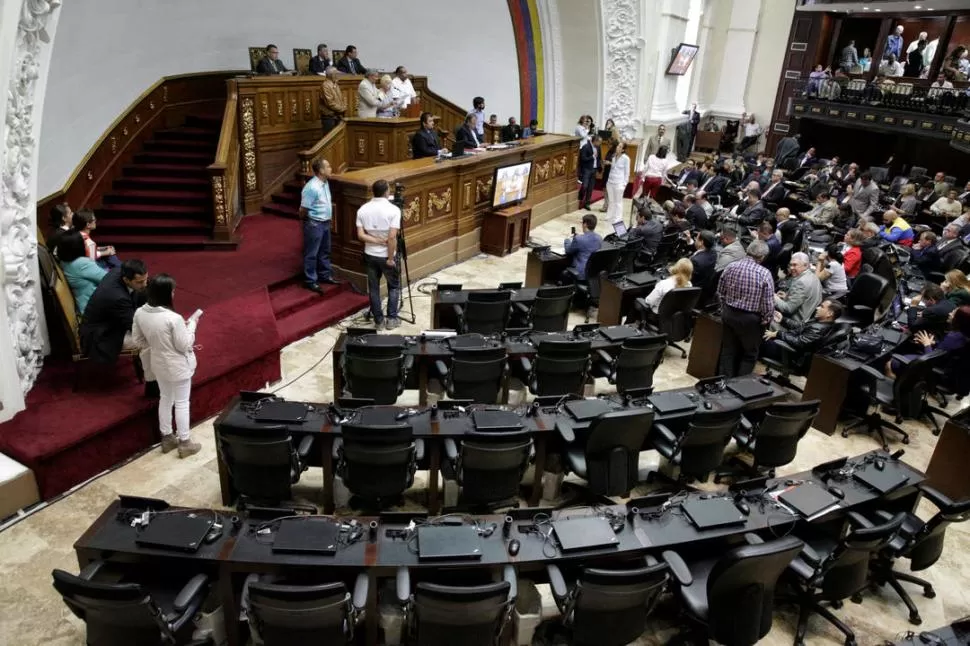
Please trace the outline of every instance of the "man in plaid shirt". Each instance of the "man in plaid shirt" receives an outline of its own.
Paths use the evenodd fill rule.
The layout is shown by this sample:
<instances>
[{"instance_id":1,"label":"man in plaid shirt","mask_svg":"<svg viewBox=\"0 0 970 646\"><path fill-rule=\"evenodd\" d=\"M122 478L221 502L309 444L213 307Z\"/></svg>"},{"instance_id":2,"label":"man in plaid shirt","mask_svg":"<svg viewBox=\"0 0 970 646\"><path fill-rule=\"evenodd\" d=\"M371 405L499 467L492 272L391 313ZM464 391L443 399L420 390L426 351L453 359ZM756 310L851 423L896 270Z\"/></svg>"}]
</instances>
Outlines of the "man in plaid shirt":
<instances>
[{"instance_id":1,"label":"man in plaid shirt","mask_svg":"<svg viewBox=\"0 0 970 646\"><path fill-rule=\"evenodd\" d=\"M764 330L771 322L774 310L774 284L770 271L760 264L768 254L768 247L762 240L756 240L747 247L747 256L730 264L724 269L717 289L722 306L722 341L718 372L726 377L743 376L753 372Z\"/></svg>"}]
</instances>

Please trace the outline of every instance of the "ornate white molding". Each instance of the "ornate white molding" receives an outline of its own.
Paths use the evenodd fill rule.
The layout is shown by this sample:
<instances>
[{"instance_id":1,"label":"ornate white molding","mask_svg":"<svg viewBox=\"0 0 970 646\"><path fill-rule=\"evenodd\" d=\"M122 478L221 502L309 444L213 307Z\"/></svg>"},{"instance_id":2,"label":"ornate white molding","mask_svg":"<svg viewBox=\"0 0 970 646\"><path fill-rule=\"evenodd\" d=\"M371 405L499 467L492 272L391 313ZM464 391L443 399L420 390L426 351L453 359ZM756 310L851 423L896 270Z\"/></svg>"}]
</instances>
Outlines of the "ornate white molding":
<instances>
[{"instance_id":1,"label":"ornate white molding","mask_svg":"<svg viewBox=\"0 0 970 646\"><path fill-rule=\"evenodd\" d=\"M642 130L642 123L638 116L637 104L640 85L641 53L645 44L640 33L640 0L601 0L601 5L605 37L606 54L605 61L605 106L604 117L613 119L623 138L630 139L638 137Z\"/></svg>"},{"instance_id":2,"label":"ornate white molding","mask_svg":"<svg viewBox=\"0 0 970 646\"><path fill-rule=\"evenodd\" d=\"M11 69L3 134L4 147L0 169L0 249L3 269L1 280L17 372L24 395L29 391L41 369L45 347L36 280L36 239L32 211L35 203L30 190L36 163L35 95L40 74L42 47L50 42L46 29L50 16L61 4L60 0L24 0L22 7L15 44L15 57Z\"/></svg>"}]
</instances>

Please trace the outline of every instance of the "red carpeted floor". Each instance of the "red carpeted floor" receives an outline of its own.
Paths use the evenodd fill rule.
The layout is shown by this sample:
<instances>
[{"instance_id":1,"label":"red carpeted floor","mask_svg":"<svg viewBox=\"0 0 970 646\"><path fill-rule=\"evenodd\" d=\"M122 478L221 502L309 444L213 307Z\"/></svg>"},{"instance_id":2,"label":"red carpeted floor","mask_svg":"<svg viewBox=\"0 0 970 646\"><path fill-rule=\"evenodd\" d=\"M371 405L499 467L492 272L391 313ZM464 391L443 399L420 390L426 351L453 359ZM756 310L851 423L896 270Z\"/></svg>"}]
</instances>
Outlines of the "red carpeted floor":
<instances>
[{"instance_id":1,"label":"red carpeted floor","mask_svg":"<svg viewBox=\"0 0 970 646\"><path fill-rule=\"evenodd\" d=\"M299 222L274 216L258 215L245 218L240 227L241 242L235 251L123 252L123 257L140 257L147 263L151 274L166 272L176 277L176 310L187 315L199 307L205 310L196 336L198 369L193 381L192 402L193 423L217 413L239 389L257 389L280 378L280 347L332 324L366 306L366 298L351 291L348 286L330 287L322 297L303 288L299 279L301 235ZM154 403L144 398L129 362L120 362L112 384L84 385L82 392L73 392L74 366L49 359L28 399L27 409L0 427L0 450L34 470L43 499L49 498L125 459L157 441L157 415Z\"/></svg>"}]
</instances>

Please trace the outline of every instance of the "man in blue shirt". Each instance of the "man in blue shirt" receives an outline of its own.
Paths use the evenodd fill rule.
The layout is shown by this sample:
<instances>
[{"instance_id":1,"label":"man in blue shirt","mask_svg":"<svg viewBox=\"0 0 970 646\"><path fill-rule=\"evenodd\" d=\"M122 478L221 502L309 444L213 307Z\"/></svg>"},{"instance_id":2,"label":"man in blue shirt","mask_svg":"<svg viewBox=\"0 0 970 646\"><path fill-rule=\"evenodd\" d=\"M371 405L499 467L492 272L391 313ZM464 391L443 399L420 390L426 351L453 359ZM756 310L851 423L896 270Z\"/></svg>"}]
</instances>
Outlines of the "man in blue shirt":
<instances>
[{"instance_id":1,"label":"man in blue shirt","mask_svg":"<svg viewBox=\"0 0 970 646\"><path fill-rule=\"evenodd\" d=\"M896 56L897 61L901 59L903 40L902 36L904 28L901 24L895 27L895 33L888 36L883 57L885 60L892 54Z\"/></svg>"},{"instance_id":2,"label":"man in blue shirt","mask_svg":"<svg viewBox=\"0 0 970 646\"><path fill-rule=\"evenodd\" d=\"M587 262L592 254L602 246L602 237L596 233L597 219L594 214L585 214L582 219L582 233L578 235L574 232L572 238L564 240L564 248L566 256L572 259L570 266L563 274L563 282L572 282L576 280L584 280L586 276L585 272Z\"/></svg>"},{"instance_id":3,"label":"man in blue shirt","mask_svg":"<svg viewBox=\"0 0 970 646\"><path fill-rule=\"evenodd\" d=\"M468 114L471 115L475 115L477 119L476 129L476 133L479 142L485 142L485 133L484 126L486 122L486 116L484 112L485 108L485 99L482 97L475 97L473 100L473 111Z\"/></svg>"},{"instance_id":4,"label":"man in blue shirt","mask_svg":"<svg viewBox=\"0 0 970 646\"><path fill-rule=\"evenodd\" d=\"M305 287L317 293L324 293L319 283L337 284L332 275L332 268L330 259L331 249L331 221L333 212L330 188L328 181L331 171L330 163L323 159L317 159L311 164L314 176L307 182L302 191L300 211L300 217L303 222L304 243L303 248Z\"/></svg>"}]
</instances>

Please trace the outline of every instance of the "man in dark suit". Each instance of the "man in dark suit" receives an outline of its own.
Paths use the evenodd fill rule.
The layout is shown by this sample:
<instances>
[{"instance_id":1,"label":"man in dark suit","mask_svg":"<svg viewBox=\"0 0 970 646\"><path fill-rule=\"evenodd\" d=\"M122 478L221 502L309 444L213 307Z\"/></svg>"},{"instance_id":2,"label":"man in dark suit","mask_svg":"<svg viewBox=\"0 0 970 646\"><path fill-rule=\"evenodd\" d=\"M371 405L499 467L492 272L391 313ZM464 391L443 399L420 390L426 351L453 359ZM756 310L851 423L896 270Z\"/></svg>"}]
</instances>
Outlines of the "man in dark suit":
<instances>
[{"instance_id":1,"label":"man in dark suit","mask_svg":"<svg viewBox=\"0 0 970 646\"><path fill-rule=\"evenodd\" d=\"M348 45L343 56L338 62L336 66L338 70L347 74L360 75L364 75L367 69L358 58L357 49L354 45Z\"/></svg>"},{"instance_id":2,"label":"man in dark suit","mask_svg":"<svg viewBox=\"0 0 970 646\"><path fill-rule=\"evenodd\" d=\"M641 240L641 252L653 257L656 253L665 229L662 224L653 218L653 213L645 202L638 211L637 216L637 226L631 229L628 234L628 241Z\"/></svg>"},{"instance_id":3,"label":"man in dark suit","mask_svg":"<svg viewBox=\"0 0 970 646\"><path fill-rule=\"evenodd\" d=\"M522 138L522 130L521 126L517 124L515 117L509 117L508 124L501 129L501 138L502 142L510 142L518 140Z\"/></svg>"},{"instance_id":4,"label":"man in dark suit","mask_svg":"<svg viewBox=\"0 0 970 646\"><path fill-rule=\"evenodd\" d=\"M677 186L684 186L689 179L695 179L696 184L696 165L694 160L688 159L679 173L675 182Z\"/></svg>"},{"instance_id":5,"label":"man in dark suit","mask_svg":"<svg viewBox=\"0 0 970 646\"><path fill-rule=\"evenodd\" d=\"M763 222L758 226L757 235L758 239L766 243L768 250L768 255L762 260L761 264L771 272L773 279L777 277L779 255L782 246L779 238L774 235L774 231L772 225L768 222Z\"/></svg>"},{"instance_id":6,"label":"man in dark suit","mask_svg":"<svg viewBox=\"0 0 970 646\"><path fill-rule=\"evenodd\" d=\"M564 249L566 257L570 259L570 266L562 273L561 282L566 284L585 279L586 265L591 255L602 247L602 237L594 231L598 222L596 216L592 214L585 214L582 218L582 232L577 235L574 227L572 237L564 240Z\"/></svg>"},{"instance_id":7,"label":"man in dark suit","mask_svg":"<svg viewBox=\"0 0 970 646\"><path fill-rule=\"evenodd\" d=\"M783 183L783 172L777 169L772 172L769 185L763 189L762 196L762 200L767 203L778 205L784 200L787 191Z\"/></svg>"},{"instance_id":8,"label":"man in dark suit","mask_svg":"<svg viewBox=\"0 0 970 646\"><path fill-rule=\"evenodd\" d=\"M799 221L791 215L790 209L783 207L776 212L776 221L777 223L776 230L782 244L790 243L794 243L794 238L800 227Z\"/></svg>"},{"instance_id":9,"label":"man in dark suit","mask_svg":"<svg viewBox=\"0 0 970 646\"><path fill-rule=\"evenodd\" d=\"M699 194L685 196L685 203L688 207L685 215L694 230L698 231L707 229L709 225L709 219L706 210L704 209L703 202L704 197L703 192L698 192Z\"/></svg>"},{"instance_id":10,"label":"man in dark suit","mask_svg":"<svg viewBox=\"0 0 970 646\"><path fill-rule=\"evenodd\" d=\"M686 110L682 113L688 115L689 119L688 120L690 127L689 144L686 150L688 154L693 150L693 148L700 120L700 114L697 110L697 103L692 103L690 110Z\"/></svg>"},{"instance_id":11,"label":"man in dark suit","mask_svg":"<svg viewBox=\"0 0 970 646\"><path fill-rule=\"evenodd\" d=\"M695 243L696 250L690 258L693 268L691 280L692 285L706 291L715 274L715 267L717 260L717 253L715 249L716 241L713 231L703 230L696 236Z\"/></svg>"},{"instance_id":12,"label":"man in dark suit","mask_svg":"<svg viewBox=\"0 0 970 646\"><path fill-rule=\"evenodd\" d=\"M309 66L310 72L312 73L321 75L325 73L327 68L331 66L331 60L327 44L319 44L317 50L317 55L311 58Z\"/></svg>"},{"instance_id":13,"label":"man in dark suit","mask_svg":"<svg viewBox=\"0 0 970 646\"><path fill-rule=\"evenodd\" d=\"M763 201L760 190L756 188L751 188L746 191L746 205L743 210L738 213L738 222L746 227L759 226L768 217L769 213Z\"/></svg>"},{"instance_id":14,"label":"man in dark suit","mask_svg":"<svg viewBox=\"0 0 970 646\"><path fill-rule=\"evenodd\" d=\"M910 333L915 335L918 331L926 331L940 339L944 336L949 327L948 320L950 314L955 307L954 302L948 299L940 286L930 283L926 283L917 300L925 307L920 308L915 304L906 310L908 328Z\"/></svg>"},{"instance_id":15,"label":"man in dark suit","mask_svg":"<svg viewBox=\"0 0 970 646\"><path fill-rule=\"evenodd\" d=\"M700 185L699 189L705 192L708 196L713 197L723 198L730 186L729 169L723 164L718 167L715 175L707 179L704 183Z\"/></svg>"},{"instance_id":16,"label":"man in dark suit","mask_svg":"<svg viewBox=\"0 0 970 646\"><path fill-rule=\"evenodd\" d=\"M130 259L123 262L121 266L110 271L102 280L92 295L85 309L83 321L79 330L79 334L82 352L96 363L109 364L115 363L123 349L133 346L130 336L135 310L145 301L144 294L148 279L146 265L140 260Z\"/></svg>"},{"instance_id":17,"label":"man in dark suit","mask_svg":"<svg viewBox=\"0 0 970 646\"><path fill-rule=\"evenodd\" d=\"M601 138L597 134L586 141L580 150L578 173L578 179L581 184L579 196L579 201L582 208L589 210L596 173L602 166L602 161L600 155Z\"/></svg>"},{"instance_id":18,"label":"man in dark suit","mask_svg":"<svg viewBox=\"0 0 970 646\"><path fill-rule=\"evenodd\" d=\"M830 300L825 300L816 308L814 318L804 322L800 322L795 319L786 317L779 320L780 313L775 312L775 321L780 324L780 329L766 331L764 335L765 342L762 346L760 356L778 360L784 352L774 343L775 339L782 341L794 348L797 354L802 356L811 355L823 346L831 333L835 322L842 314L843 308L840 303Z\"/></svg>"},{"instance_id":19,"label":"man in dark suit","mask_svg":"<svg viewBox=\"0 0 970 646\"><path fill-rule=\"evenodd\" d=\"M941 257L936 234L931 231L923 231L913 246L910 258L911 262L917 266L924 274L939 271L941 267Z\"/></svg>"},{"instance_id":20,"label":"man in dark suit","mask_svg":"<svg viewBox=\"0 0 970 646\"><path fill-rule=\"evenodd\" d=\"M463 125L458 128L455 133L456 142L464 143L466 149L477 148L483 146L476 133L477 119L475 113L469 113L466 117Z\"/></svg>"},{"instance_id":21,"label":"man in dark suit","mask_svg":"<svg viewBox=\"0 0 970 646\"><path fill-rule=\"evenodd\" d=\"M412 153L414 159L429 157L437 157L441 149L441 145L434 126L434 115L428 111L421 114L421 128L412 137Z\"/></svg>"},{"instance_id":22,"label":"man in dark suit","mask_svg":"<svg viewBox=\"0 0 970 646\"><path fill-rule=\"evenodd\" d=\"M258 62L256 71L258 74L271 75L275 75L289 73L284 64L279 59L279 51L276 45L270 43L266 48L266 55Z\"/></svg>"}]
</instances>

